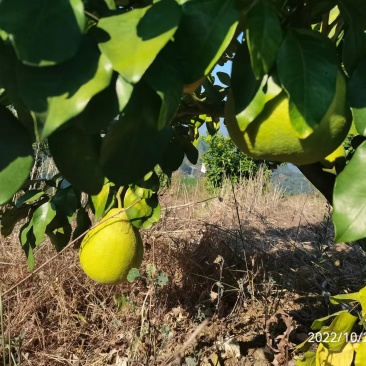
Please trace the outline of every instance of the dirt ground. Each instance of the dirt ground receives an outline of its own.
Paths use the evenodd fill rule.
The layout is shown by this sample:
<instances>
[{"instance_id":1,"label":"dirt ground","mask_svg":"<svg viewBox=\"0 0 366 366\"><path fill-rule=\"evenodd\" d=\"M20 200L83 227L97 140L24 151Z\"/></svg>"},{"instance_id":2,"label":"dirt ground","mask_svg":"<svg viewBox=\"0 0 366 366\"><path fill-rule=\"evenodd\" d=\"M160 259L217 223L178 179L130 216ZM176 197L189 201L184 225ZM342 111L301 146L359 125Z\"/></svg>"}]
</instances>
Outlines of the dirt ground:
<instances>
[{"instance_id":1,"label":"dirt ground","mask_svg":"<svg viewBox=\"0 0 366 366\"><path fill-rule=\"evenodd\" d=\"M199 184L188 189L178 182L160 198L163 213L161 221L151 229L142 233L145 245L145 256L138 280L117 286L101 286L87 278L80 268L76 251L71 247L58 256L48 241L36 252L36 270L30 277L24 255L17 238L17 230L0 242L0 288L2 292L2 306L4 345L0 361L6 365L116 365L120 366L135 365L226 365L264 366L269 365L295 365L294 347L306 338L313 320L340 309L328 302L328 295L358 290L365 285L366 258L364 253L357 244L334 243L330 209L322 198L316 195L284 197L282 192L264 187L260 181L254 180L233 189L228 184L216 197L211 197Z\"/></svg>"}]
</instances>

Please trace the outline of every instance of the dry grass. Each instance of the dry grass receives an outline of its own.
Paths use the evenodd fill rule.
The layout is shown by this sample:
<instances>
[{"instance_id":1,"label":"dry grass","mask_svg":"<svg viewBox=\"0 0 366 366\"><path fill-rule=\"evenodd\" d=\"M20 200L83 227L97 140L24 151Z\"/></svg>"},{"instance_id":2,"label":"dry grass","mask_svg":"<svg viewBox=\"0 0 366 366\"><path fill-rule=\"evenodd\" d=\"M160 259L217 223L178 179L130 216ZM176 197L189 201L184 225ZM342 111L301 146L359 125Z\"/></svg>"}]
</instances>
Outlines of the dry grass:
<instances>
[{"instance_id":1,"label":"dry grass","mask_svg":"<svg viewBox=\"0 0 366 366\"><path fill-rule=\"evenodd\" d=\"M267 365L276 354L274 348L276 335L281 334L283 324L277 318L291 315L296 323L296 334L300 336L308 331L308 327L315 318L332 310L321 293L325 291L335 293L354 290L364 286L365 255L357 245L334 244L329 208L320 196L298 196L285 198L279 190L269 185L262 171L258 176L233 187L228 181L214 199L208 194L201 181L190 187L183 184L179 176L175 176L171 187L161 198L163 217L159 224L143 234L145 245L145 259L140 272L144 277L135 282L111 287L95 284L84 275L79 266L76 252L72 248L67 250L11 292L6 291L28 275L25 258L17 239L17 231L0 242L0 275L6 346L0 364L7 365L162 365L170 364L199 365L213 365L216 358L224 365ZM56 254L48 242L35 253L38 266ZM157 277L163 271L169 278L168 284L160 287ZM150 277L147 270L153 264L158 272Z\"/></svg>"}]
</instances>

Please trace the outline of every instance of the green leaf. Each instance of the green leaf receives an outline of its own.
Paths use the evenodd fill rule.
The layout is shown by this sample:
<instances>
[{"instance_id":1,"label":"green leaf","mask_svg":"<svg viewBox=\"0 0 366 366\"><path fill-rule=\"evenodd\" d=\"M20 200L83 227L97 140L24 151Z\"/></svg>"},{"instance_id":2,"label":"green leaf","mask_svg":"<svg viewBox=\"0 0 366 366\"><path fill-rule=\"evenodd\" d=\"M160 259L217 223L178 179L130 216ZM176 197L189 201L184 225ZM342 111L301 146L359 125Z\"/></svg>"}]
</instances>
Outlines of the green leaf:
<instances>
[{"instance_id":1,"label":"green leaf","mask_svg":"<svg viewBox=\"0 0 366 366\"><path fill-rule=\"evenodd\" d=\"M33 250L35 247L35 237L32 230L32 224L33 223L29 222L27 223L21 227L19 235L20 242L25 253L27 258L27 262L29 271L34 271L35 261Z\"/></svg>"},{"instance_id":2,"label":"green leaf","mask_svg":"<svg viewBox=\"0 0 366 366\"><path fill-rule=\"evenodd\" d=\"M1 220L0 223L1 230L1 234L5 237L9 236L12 232L16 224L27 217L28 217L30 210L31 212L31 207L29 206L24 205L19 208L15 207L9 208L5 210L2 214Z\"/></svg>"},{"instance_id":3,"label":"green leaf","mask_svg":"<svg viewBox=\"0 0 366 366\"><path fill-rule=\"evenodd\" d=\"M350 161L345 167L341 173L337 176L333 194L333 220L335 228L335 240L338 242L348 242L357 240L366 237L366 226L363 218L366 213L366 204L363 193L366 188L366 171L364 167L366 163L366 142L363 142L356 150Z\"/></svg>"},{"instance_id":4,"label":"green leaf","mask_svg":"<svg viewBox=\"0 0 366 366\"><path fill-rule=\"evenodd\" d=\"M354 316L347 312L341 312L336 316L332 322L329 327L323 327L319 332L325 336L321 338L325 340L322 343L327 349L335 351L340 351L344 347L347 342L347 338L351 333L353 327L357 320L357 317ZM326 335L335 333L339 335L336 340L334 339L330 339L326 342Z\"/></svg>"},{"instance_id":5,"label":"green leaf","mask_svg":"<svg viewBox=\"0 0 366 366\"><path fill-rule=\"evenodd\" d=\"M83 234L91 227L92 223L87 212L84 208L80 208L77 213L76 220L76 227L72 235L72 240L76 240L79 236ZM77 243L78 245L82 240L82 238L80 238Z\"/></svg>"},{"instance_id":6,"label":"green leaf","mask_svg":"<svg viewBox=\"0 0 366 366\"><path fill-rule=\"evenodd\" d=\"M230 76L227 73L221 72L220 71L216 73L217 76L221 83L227 86L231 86L231 80Z\"/></svg>"},{"instance_id":7,"label":"green leaf","mask_svg":"<svg viewBox=\"0 0 366 366\"><path fill-rule=\"evenodd\" d=\"M348 74L352 74L359 62L361 62L366 56L366 35L363 28L359 23L354 23L348 28L344 37L343 52L342 58L343 62Z\"/></svg>"},{"instance_id":8,"label":"green leaf","mask_svg":"<svg viewBox=\"0 0 366 366\"><path fill-rule=\"evenodd\" d=\"M182 147L185 154L187 158L192 164L196 164L198 160L199 154L198 150L197 149L192 142L192 141L191 137L187 134L186 135L186 131L182 129L183 130L176 129L175 131L177 140Z\"/></svg>"},{"instance_id":9,"label":"green leaf","mask_svg":"<svg viewBox=\"0 0 366 366\"><path fill-rule=\"evenodd\" d=\"M168 283L169 279L167 275L163 272L160 272L156 280L156 282L159 286L163 287Z\"/></svg>"},{"instance_id":10,"label":"green leaf","mask_svg":"<svg viewBox=\"0 0 366 366\"><path fill-rule=\"evenodd\" d=\"M100 135L88 135L79 128L71 126L67 128L56 131L48 138L49 147L54 160L57 167L63 176L65 178L78 189L92 195L97 194L102 188L104 181L104 173L99 162L99 156L101 143L101 139Z\"/></svg>"},{"instance_id":11,"label":"green leaf","mask_svg":"<svg viewBox=\"0 0 366 366\"><path fill-rule=\"evenodd\" d=\"M321 121L331 104L334 98L338 68L338 62L334 46L329 40L318 33L306 30L291 30L287 35L278 53L277 64L278 75L282 85L289 97L290 103L290 117L292 125L300 138L306 138L311 134Z\"/></svg>"},{"instance_id":12,"label":"green leaf","mask_svg":"<svg viewBox=\"0 0 366 366\"><path fill-rule=\"evenodd\" d=\"M146 199L150 197L159 190L160 183L158 175L154 172L150 172L143 178L144 179L139 181L134 184L130 184L130 188L137 197L140 198Z\"/></svg>"},{"instance_id":13,"label":"green leaf","mask_svg":"<svg viewBox=\"0 0 366 366\"><path fill-rule=\"evenodd\" d=\"M319 330L329 324L329 321L334 318L340 314L344 312L347 312L347 310L342 310L337 312L336 312L324 317L316 319L312 324L311 327L312 330Z\"/></svg>"},{"instance_id":14,"label":"green leaf","mask_svg":"<svg viewBox=\"0 0 366 366\"><path fill-rule=\"evenodd\" d=\"M45 202L44 204L37 208L32 217L31 222L33 226L33 231L35 238L35 245L38 246L44 239L46 229L49 223L53 220L56 215L56 212L53 206L50 202Z\"/></svg>"},{"instance_id":15,"label":"green leaf","mask_svg":"<svg viewBox=\"0 0 366 366\"><path fill-rule=\"evenodd\" d=\"M365 316L366 312L366 287L362 288L359 292L360 298L360 302L362 309L362 315Z\"/></svg>"},{"instance_id":16,"label":"green leaf","mask_svg":"<svg viewBox=\"0 0 366 366\"><path fill-rule=\"evenodd\" d=\"M357 293L343 294L336 295L329 298L330 302L333 304L347 303L357 301L359 302L361 298L360 299L360 294L358 291Z\"/></svg>"},{"instance_id":17,"label":"green leaf","mask_svg":"<svg viewBox=\"0 0 366 366\"><path fill-rule=\"evenodd\" d=\"M353 363L354 353L354 349L352 343L346 343L342 349L335 350L329 349L321 343L318 347L316 355L316 365L323 366L351 366Z\"/></svg>"},{"instance_id":18,"label":"green leaf","mask_svg":"<svg viewBox=\"0 0 366 366\"><path fill-rule=\"evenodd\" d=\"M128 282L132 283L133 282L140 277L140 274L138 269L136 268L132 268L129 272L127 278Z\"/></svg>"},{"instance_id":19,"label":"green leaf","mask_svg":"<svg viewBox=\"0 0 366 366\"><path fill-rule=\"evenodd\" d=\"M220 127L220 119L218 118L213 119L209 117L209 118L206 119L206 126L208 133L212 136L216 134L219 131Z\"/></svg>"},{"instance_id":20,"label":"green leaf","mask_svg":"<svg viewBox=\"0 0 366 366\"><path fill-rule=\"evenodd\" d=\"M50 201L52 205L54 205L57 214L47 227L46 232L57 251L62 250L69 242L71 237L72 229L70 224L76 212L80 207L81 193L72 186L70 186L64 189L59 189L54 197Z\"/></svg>"},{"instance_id":21,"label":"green leaf","mask_svg":"<svg viewBox=\"0 0 366 366\"><path fill-rule=\"evenodd\" d=\"M164 172L171 173L178 169L181 165L184 159L185 154L183 148L176 137L174 137L167 147L163 154L162 158L159 164Z\"/></svg>"},{"instance_id":22,"label":"green leaf","mask_svg":"<svg viewBox=\"0 0 366 366\"><path fill-rule=\"evenodd\" d=\"M17 78L20 92L23 99L28 108L34 112L37 118L37 125L35 127L40 139L44 139L65 123L83 111L89 102L91 98L103 90L110 85L113 71L112 66L107 58L101 54L93 39L85 35L78 52L72 59L62 64L55 66L41 68L19 65Z\"/></svg>"},{"instance_id":23,"label":"green leaf","mask_svg":"<svg viewBox=\"0 0 366 366\"><path fill-rule=\"evenodd\" d=\"M366 362L366 341L363 337L363 340L362 340L357 348L354 362L354 366L364 366Z\"/></svg>"},{"instance_id":24,"label":"green leaf","mask_svg":"<svg viewBox=\"0 0 366 366\"><path fill-rule=\"evenodd\" d=\"M350 106L352 111L353 117L353 121L358 133L363 136L366 136L366 59L359 62L358 66L351 76L348 82L347 87L347 95Z\"/></svg>"},{"instance_id":25,"label":"green leaf","mask_svg":"<svg viewBox=\"0 0 366 366\"><path fill-rule=\"evenodd\" d=\"M366 3L362 0L335 0L338 6L343 19L348 25L357 24L357 23L361 25L366 26Z\"/></svg>"},{"instance_id":26,"label":"green leaf","mask_svg":"<svg viewBox=\"0 0 366 366\"><path fill-rule=\"evenodd\" d=\"M182 64L184 72L184 84L192 84L198 80L203 76L209 74L230 43L235 33L239 15L235 0L214 0L208 1L192 0L186 2L182 5L183 11L183 16L180 23L179 28L174 37L174 42L177 47L177 51L182 59Z\"/></svg>"},{"instance_id":27,"label":"green leaf","mask_svg":"<svg viewBox=\"0 0 366 366\"><path fill-rule=\"evenodd\" d=\"M73 119L73 123L89 134L93 134L100 133L101 131L105 132L113 121L124 108L127 104L132 93L133 86L115 73L108 87L93 97L89 102L83 112L82 112Z\"/></svg>"},{"instance_id":28,"label":"green leaf","mask_svg":"<svg viewBox=\"0 0 366 366\"><path fill-rule=\"evenodd\" d=\"M6 90L6 93L11 101L17 114L18 118L26 128L32 140L36 140L35 127L35 116L31 114L29 110L26 108L22 99L20 96L18 84L17 79L17 66L19 62L16 57L14 51L11 46L5 45L0 39L0 82Z\"/></svg>"},{"instance_id":29,"label":"green leaf","mask_svg":"<svg viewBox=\"0 0 366 366\"><path fill-rule=\"evenodd\" d=\"M16 200L16 207L20 207L23 203L31 203L38 200L41 197L45 194L45 192L41 190L28 190L20 197Z\"/></svg>"},{"instance_id":30,"label":"green leaf","mask_svg":"<svg viewBox=\"0 0 366 366\"><path fill-rule=\"evenodd\" d=\"M57 214L61 217L72 217L75 213L80 207L81 193L72 186L70 186L64 189L59 189L55 195L50 202L56 206L56 210Z\"/></svg>"},{"instance_id":31,"label":"green leaf","mask_svg":"<svg viewBox=\"0 0 366 366\"><path fill-rule=\"evenodd\" d=\"M51 243L53 244L55 248L58 252L62 250L69 242L71 237L72 227L66 217L56 216L52 222L47 226L46 233L50 239Z\"/></svg>"},{"instance_id":32,"label":"green leaf","mask_svg":"<svg viewBox=\"0 0 366 366\"><path fill-rule=\"evenodd\" d=\"M174 59L174 49L168 45L164 48L147 71L144 78L152 88L158 94L162 101L162 105L160 111L157 124L157 128L161 130L174 119L179 108L183 91L183 80L179 69L178 68L176 63L171 61Z\"/></svg>"},{"instance_id":33,"label":"green leaf","mask_svg":"<svg viewBox=\"0 0 366 366\"><path fill-rule=\"evenodd\" d=\"M62 0L53 0L51 6L42 0L35 0L27 2L20 0L2 0L0 3L0 28L8 33L16 51L18 58L25 63L41 66L53 64L62 62L72 57L77 52L84 29L85 20L83 2L79 0L66 1Z\"/></svg>"},{"instance_id":34,"label":"green leaf","mask_svg":"<svg viewBox=\"0 0 366 366\"><path fill-rule=\"evenodd\" d=\"M258 80L262 79L265 74L268 74L275 64L277 53L281 45L283 39L281 25L277 9L268 1L264 0L260 0L254 5L247 15L246 32L246 36L249 47L252 68L255 75Z\"/></svg>"},{"instance_id":35,"label":"green leaf","mask_svg":"<svg viewBox=\"0 0 366 366\"><path fill-rule=\"evenodd\" d=\"M131 189L128 189L124 197L123 203L123 207L133 206L126 210L128 218L134 226L140 229L148 229L155 223L159 221L161 212L160 205L156 195L154 195L149 198L145 199L141 199L135 195Z\"/></svg>"},{"instance_id":36,"label":"green leaf","mask_svg":"<svg viewBox=\"0 0 366 366\"><path fill-rule=\"evenodd\" d=\"M110 182L106 183L105 183L100 191L97 195L92 195L91 198L92 203L94 211L94 217L95 221L97 221L101 219L104 215L106 208L108 198L110 190L111 184Z\"/></svg>"},{"instance_id":37,"label":"green leaf","mask_svg":"<svg viewBox=\"0 0 366 366\"><path fill-rule=\"evenodd\" d=\"M296 366L315 366L316 364L316 353L314 352L307 352L303 355L302 359L298 359L296 362Z\"/></svg>"},{"instance_id":38,"label":"green leaf","mask_svg":"<svg viewBox=\"0 0 366 366\"><path fill-rule=\"evenodd\" d=\"M117 8L114 0L104 0L104 1L106 4L108 8L108 9L112 10L116 10Z\"/></svg>"},{"instance_id":39,"label":"green leaf","mask_svg":"<svg viewBox=\"0 0 366 366\"><path fill-rule=\"evenodd\" d=\"M180 16L175 11L171 19L167 19L164 9L168 10L172 8L171 1L163 1L162 4L156 4L151 7L137 8L125 13L100 19L98 23L98 27L108 33L109 37L108 41L98 44L101 50L111 61L114 69L120 73L128 82L137 83L160 51L173 36L179 23ZM169 28L165 32L151 38L155 34L162 30ZM152 8L159 6L160 10L158 13ZM152 34L151 29L159 29ZM140 28L137 27L142 20ZM142 21L145 15L147 19ZM151 15L148 15L151 8ZM148 25L150 30L145 27ZM143 37L139 34L142 33Z\"/></svg>"},{"instance_id":40,"label":"green leaf","mask_svg":"<svg viewBox=\"0 0 366 366\"><path fill-rule=\"evenodd\" d=\"M135 86L130 100L128 104L119 119L110 129L104 138L102 143L101 154L101 163L106 176L117 185L124 186L140 179L147 173L153 169L160 159L162 154L171 138L172 130L170 126L168 126L162 130L158 130L157 123L159 117L161 104L160 98L146 83L142 82ZM142 99L145 103L141 109L141 103Z\"/></svg>"},{"instance_id":41,"label":"green leaf","mask_svg":"<svg viewBox=\"0 0 366 366\"><path fill-rule=\"evenodd\" d=\"M243 42L239 47L232 66L232 90L235 106L235 114L243 112L242 118L246 120L245 126L240 126L241 129L245 129L248 124L253 121L256 116L263 110L265 102L265 98L263 90L263 81L256 79L253 73L250 62L250 57L247 43Z\"/></svg>"},{"instance_id":42,"label":"green leaf","mask_svg":"<svg viewBox=\"0 0 366 366\"><path fill-rule=\"evenodd\" d=\"M173 0L162 0L157 2L151 7L149 8L143 17L139 22L137 28L137 32L138 36L145 41L158 37L163 34L177 28L181 17L182 11L181 6L179 6L177 2Z\"/></svg>"},{"instance_id":43,"label":"green leaf","mask_svg":"<svg viewBox=\"0 0 366 366\"><path fill-rule=\"evenodd\" d=\"M152 280L153 280L156 274L157 270L156 266L153 264L147 264L146 268L146 272L149 279Z\"/></svg>"},{"instance_id":44,"label":"green leaf","mask_svg":"<svg viewBox=\"0 0 366 366\"><path fill-rule=\"evenodd\" d=\"M28 177L34 161L33 156L32 141L27 131L8 109L0 105L0 131L1 129L0 139L0 206L10 200L13 196L21 187Z\"/></svg>"}]
</instances>

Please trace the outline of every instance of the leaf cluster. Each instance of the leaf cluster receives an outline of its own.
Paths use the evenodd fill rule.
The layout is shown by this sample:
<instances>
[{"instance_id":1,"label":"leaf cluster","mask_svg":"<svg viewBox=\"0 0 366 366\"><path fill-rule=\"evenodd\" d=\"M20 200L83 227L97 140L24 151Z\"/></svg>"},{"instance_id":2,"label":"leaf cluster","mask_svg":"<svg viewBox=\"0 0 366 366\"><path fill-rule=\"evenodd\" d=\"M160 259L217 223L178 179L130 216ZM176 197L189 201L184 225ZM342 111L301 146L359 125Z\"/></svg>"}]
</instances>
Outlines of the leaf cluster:
<instances>
[{"instance_id":1,"label":"leaf cluster","mask_svg":"<svg viewBox=\"0 0 366 366\"><path fill-rule=\"evenodd\" d=\"M129 218L138 227L147 228L159 218L157 170L169 176L181 165L185 157L194 165L198 158L199 129L204 125L212 136L219 130L220 118L237 118L241 129L245 129L263 109L269 100L280 93L285 93L289 99L289 114L294 131L303 139L316 130L334 98L337 75L341 72L347 80L347 105L357 135L366 137L366 34L366 6L364 0L310 0L306 2L282 0L69 0L54 0L51 6L40 0L24 3L19 0L1 0L0 9L0 206L10 202L9 210L18 210L16 196L22 196L28 209L26 226L22 230L21 241L25 248L35 248L46 231L60 249L69 237L69 226L75 212L85 211L75 218L86 222L86 208L93 207L93 197L100 197L97 218L108 208L118 191L122 186L121 205L128 209ZM320 163L302 170L333 204L337 240L349 241L366 237L366 228L364 224L365 146L363 142L355 146L346 163L326 172ZM61 175L57 178L69 182L70 186L63 188L56 183L33 202L26 202L29 197L36 197L45 187L30 184L30 175L34 162L33 143L46 144ZM229 175L241 174L251 168L251 162L244 163L234 154L226 157L224 168ZM216 65L223 65L231 61L232 73L212 73ZM221 172L217 169L213 183L218 184ZM87 204L81 201L82 193L87 195Z\"/></svg>"}]
</instances>

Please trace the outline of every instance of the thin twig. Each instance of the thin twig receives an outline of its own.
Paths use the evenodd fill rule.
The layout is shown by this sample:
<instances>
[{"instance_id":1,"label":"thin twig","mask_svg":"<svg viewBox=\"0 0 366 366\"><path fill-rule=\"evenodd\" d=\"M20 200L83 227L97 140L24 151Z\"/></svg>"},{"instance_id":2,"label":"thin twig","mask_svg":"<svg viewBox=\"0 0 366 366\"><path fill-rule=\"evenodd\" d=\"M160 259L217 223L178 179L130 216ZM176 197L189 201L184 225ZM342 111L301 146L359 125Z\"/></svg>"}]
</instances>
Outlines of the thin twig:
<instances>
[{"instance_id":1,"label":"thin twig","mask_svg":"<svg viewBox=\"0 0 366 366\"><path fill-rule=\"evenodd\" d=\"M206 327L210 320L210 318L205 318L203 322L197 327L188 339L178 351L174 353L174 355L169 358L169 359L165 361L164 365L171 365L173 361L179 361L179 360L182 356L183 358L184 352L194 340L197 336L203 329L205 327Z\"/></svg>"},{"instance_id":2,"label":"thin twig","mask_svg":"<svg viewBox=\"0 0 366 366\"><path fill-rule=\"evenodd\" d=\"M87 16L91 19L97 22L99 21L99 18L93 14L85 10L84 12L86 16Z\"/></svg>"},{"instance_id":3,"label":"thin twig","mask_svg":"<svg viewBox=\"0 0 366 366\"><path fill-rule=\"evenodd\" d=\"M206 202L217 198L218 198L219 200L220 196L214 196L216 197L211 197L207 199L200 201L196 202L192 202L175 206L172 206L160 209L163 210L161 211L174 209L181 208L198 204Z\"/></svg>"}]
</instances>

